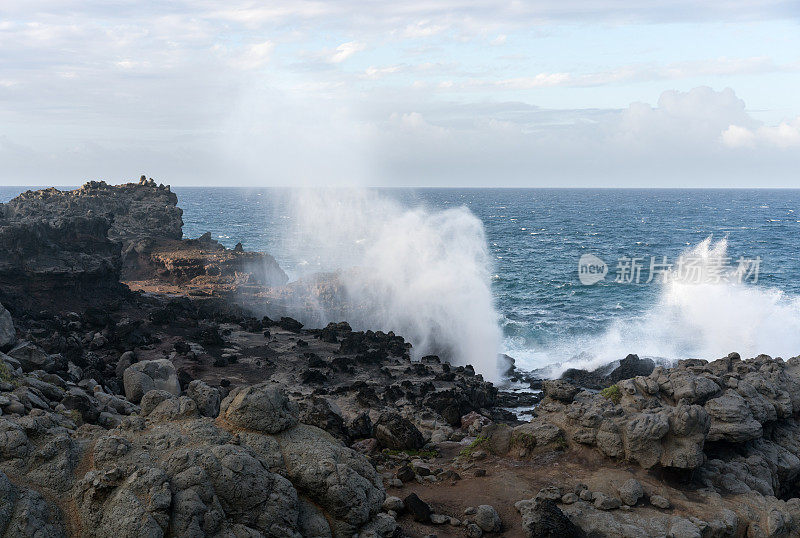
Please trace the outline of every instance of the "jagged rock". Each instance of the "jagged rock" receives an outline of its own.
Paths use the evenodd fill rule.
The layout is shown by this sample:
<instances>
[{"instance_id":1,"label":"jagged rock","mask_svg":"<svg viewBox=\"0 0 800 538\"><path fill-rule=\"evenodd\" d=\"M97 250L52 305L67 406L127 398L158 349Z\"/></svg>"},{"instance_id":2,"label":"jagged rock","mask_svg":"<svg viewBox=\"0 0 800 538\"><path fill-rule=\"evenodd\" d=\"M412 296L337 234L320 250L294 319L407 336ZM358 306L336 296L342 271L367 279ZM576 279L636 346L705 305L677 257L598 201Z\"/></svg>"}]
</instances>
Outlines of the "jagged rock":
<instances>
[{"instance_id":1,"label":"jagged rock","mask_svg":"<svg viewBox=\"0 0 800 538\"><path fill-rule=\"evenodd\" d=\"M584 534L558 507L552 500L543 499L539 500L532 499L515 502L515 508L521 513L524 532L528 538L583 538Z\"/></svg>"},{"instance_id":2,"label":"jagged rock","mask_svg":"<svg viewBox=\"0 0 800 538\"><path fill-rule=\"evenodd\" d=\"M566 403L570 403L579 391L578 387L566 381L558 379L560 380L548 380L543 382L542 390L546 397Z\"/></svg>"},{"instance_id":3,"label":"jagged rock","mask_svg":"<svg viewBox=\"0 0 800 538\"><path fill-rule=\"evenodd\" d=\"M90 303L118 295L122 290L119 281L120 262L119 257L119 245L106 237L111 223L106 218L95 216L46 216L35 211L18 216L13 208L7 208L13 201L4 208L0 203L0 279L5 297L11 297L18 306L26 307L44 304L51 305L58 302Z\"/></svg>"},{"instance_id":4,"label":"jagged rock","mask_svg":"<svg viewBox=\"0 0 800 538\"><path fill-rule=\"evenodd\" d=\"M124 371L123 378L126 397L132 402L138 404L146 392L153 390L163 390L174 395L179 395L181 391L176 371L172 363L166 359L144 361L133 364Z\"/></svg>"},{"instance_id":5,"label":"jagged rock","mask_svg":"<svg viewBox=\"0 0 800 538\"><path fill-rule=\"evenodd\" d=\"M312 397L310 401L306 402L301 408L300 418L301 422L319 427L334 436L341 439L346 440L348 436L345 430L343 417L341 412L336 405L327 399L322 397Z\"/></svg>"},{"instance_id":6,"label":"jagged rock","mask_svg":"<svg viewBox=\"0 0 800 538\"><path fill-rule=\"evenodd\" d=\"M375 436L382 445L390 449L403 450L411 450L421 448L424 444L424 439L421 433L414 424L407 419L395 413L384 413L379 418L374 428Z\"/></svg>"},{"instance_id":7,"label":"jagged rock","mask_svg":"<svg viewBox=\"0 0 800 538\"><path fill-rule=\"evenodd\" d=\"M220 409L221 399L219 390L211 387L201 380L194 380L189 383L186 393L188 397L192 399L196 403L198 410L202 416L211 417L215 417L219 415Z\"/></svg>"},{"instance_id":8,"label":"jagged rock","mask_svg":"<svg viewBox=\"0 0 800 538\"><path fill-rule=\"evenodd\" d=\"M7 353L8 356L18 361L25 372L30 372L36 370L44 370L50 372L54 371L55 367L55 362L53 358L44 351L30 342L22 341Z\"/></svg>"},{"instance_id":9,"label":"jagged rock","mask_svg":"<svg viewBox=\"0 0 800 538\"><path fill-rule=\"evenodd\" d=\"M430 506L419 498L416 493L411 493L403 501L405 509L409 512L415 521L426 523L430 521L431 511Z\"/></svg>"},{"instance_id":10,"label":"jagged rock","mask_svg":"<svg viewBox=\"0 0 800 538\"><path fill-rule=\"evenodd\" d=\"M709 441L725 440L736 443L743 442L760 437L763 433L762 426L753 416L747 401L737 392L727 389L722 395L708 401L704 406L712 420L708 437Z\"/></svg>"},{"instance_id":11,"label":"jagged rock","mask_svg":"<svg viewBox=\"0 0 800 538\"><path fill-rule=\"evenodd\" d=\"M278 433L297 424L299 411L297 405L289 400L284 392L278 388L267 383L263 383L258 385L236 388L222 401L220 417L232 425L240 428L268 433Z\"/></svg>"}]
</instances>

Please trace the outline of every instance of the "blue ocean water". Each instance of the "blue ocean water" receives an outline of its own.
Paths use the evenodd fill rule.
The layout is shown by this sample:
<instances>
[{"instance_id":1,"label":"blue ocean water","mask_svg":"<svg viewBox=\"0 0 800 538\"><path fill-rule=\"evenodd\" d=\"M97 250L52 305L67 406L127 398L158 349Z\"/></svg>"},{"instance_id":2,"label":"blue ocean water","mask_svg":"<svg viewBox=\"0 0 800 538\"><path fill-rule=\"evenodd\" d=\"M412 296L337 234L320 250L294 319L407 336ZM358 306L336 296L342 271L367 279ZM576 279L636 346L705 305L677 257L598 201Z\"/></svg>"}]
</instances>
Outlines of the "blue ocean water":
<instances>
[{"instance_id":1,"label":"blue ocean water","mask_svg":"<svg viewBox=\"0 0 800 538\"><path fill-rule=\"evenodd\" d=\"M744 354L800 355L800 190L655 190L655 189L380 189L379 194L406 207L426 206L431 212L465 205L483 224L491 258L491 287L502 330L502 349L527 368L589 366L623 358L628 352L668 360L695 356L709 360L735 350ZM271 252L292 278L315 270L307 252L292 243L293 215L285 189L174 188L184 212L185 234L193 238L207 231L229 248L241 241L246 249ZM646 282L651 257L673 263L683 253L701 244L706 253L709 249L734 265L740 257L760 260L756 283L752 274L744 283L703 281L697 285ZM578 277L578 261L582 254L592 253L607 263L609 274L596 285L582 285ZM617 263L623 257L638 257L644 261L640 284L614 282ZM24 189L0 186L0 201L6 201ZM705 251L702 242L711 236L714 239Z\"/></svg>"}]
</instances>

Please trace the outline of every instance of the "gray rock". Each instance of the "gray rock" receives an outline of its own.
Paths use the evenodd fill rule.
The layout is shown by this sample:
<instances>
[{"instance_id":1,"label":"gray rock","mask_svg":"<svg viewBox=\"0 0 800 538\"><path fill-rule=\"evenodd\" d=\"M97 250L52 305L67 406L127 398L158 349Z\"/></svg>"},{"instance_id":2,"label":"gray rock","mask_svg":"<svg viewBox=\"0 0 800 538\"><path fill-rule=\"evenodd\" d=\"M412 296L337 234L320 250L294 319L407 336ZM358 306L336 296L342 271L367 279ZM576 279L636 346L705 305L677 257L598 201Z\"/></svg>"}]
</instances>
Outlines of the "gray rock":
<instances>
[{"instance_id":1,"label":"gray rock","mask_svg":"<svg viewBox=\"0 0 800 538\"><path fill-rule=\"evenodd\" d=\"M691 521L682 517L675 517L672 521L666 538L702 538L702 531Z\"/></svg>"},{"instance_id":2,"label":"gray rock","mask_svg":"<svg viewBox=\"0 0 800 538\"><path fill-rule=\"evenodd\" d=\"M164 390L150 390L144 394L140 401L141 415L143 416L147 416L163 402L168 400L177 399L174 394Z\"/></svg>"},{"instance_id":3,"label":"gray rock","mask_svg":"<svg viewBox=\"0 0 800 538\"><path fill-rule=\"evenodd\" d=\"M566 403L572 402L575 396L579 392L579 388L564 380L556 379L558 380L547 380L543 382L542 387L544 395L558 401Z\"/></svg>"},{"instance_id":4,"label":"gray rock","mask_svg":"<svg viewBox=\"0 0 800 538\"><path fill-rule=\"evenodd\" d=\"M562 496L561 501L564 504L573 504L579 500L579 496L574 493L570 492Z\"/></svg>"},{"instance_id":5,"label":"gray rock","mask_svg":"<svg viewBox=\"0 0 800 538\"><path fill-rule=\"evenodd\" d=\"M500 532L502 525L500 518L496 510L490 505L481 505L477 507L477 511L474 517L475 523L485 532Z\"/></svg>"},{"instance_id":6,"label":"gray rock","mask_svg":"<svg viewBox=\"0 0 800 538\"><path fill-rule=\"evenodd\" d=\"M481 528L477 524L473 523L468 523L465 528L465 535L469 538L480 538L483 536L483 532Z\"/></svg>"},{"instance_id":7,"label":"gray rock","mask_svg":"<svg viewBox=\"0 0 800 538\"><path fill-rule=\"evenodd\" d=\"M633 507L644 494L643 488L640 482L634 479L629 479L618 490L621 502Z\"/></svg>"},{"instance_id":8,"label":"gray rock","mask_svg":"<svg viewBox=\"0 0 800 538\"><path fill-rule=\"evenodd\" d=\"M671 506L669 500L662 496L658 495L651 495L649 499L650 504L658 508L667 509Z\"/></svg>"},{"instance_id":9,"label":"gray rock","mask_svg":"<svg viewBox=\"0 0 800 538\"><path fill-rule=\"evenodd\" d=\"M401 513L405 508L402 499L394 496L387 496L382 506L383 509L387 511L391 510L397 513Z\"/></svg>"},{"instance_id":10,"label":"gray rock","mask_svg":"<svg viewBox=\"0 0 800 538\"><path fill-rule=\"evenodd\" d=\"M430 522L435 525L441 525L448 524L450 520L449 516L434 513L430 515Z\"/></svg>"},{"instance_id":11,"label":"gray rock","mask_svg":"<svg viewBox=\"0 0 800 538\"><path fill-rule=\"evenodd\" d=\"M556 505L554 501L543 499L519 500L514 507L519 511L522 518L523 529L526 537L531 538L577 538L585 535L581 531Z\"/></svg>"},{"instance_id":12,"label":"gray rock","mask_svg":"<svg viewBox=\"0 0 800 538\"><path fill-rule=\"evenodd\" d=\"M8 356L18 361L25 372L30 372L36 370L44 370L50 372L54 371L55 363L52 357L30 342L22 341L7 353Z\"/></svg>"},{"instance_id":13,"label":"gray rock","mask_svg":"<svg viewBox=\"0 0 800 538\"><path fill-rule=\"evenodd\" d=\"M202 416L211 417L218 417L220 410L221 396L219 390L211 387L201 380L192 380L187 387L186 395L196 403L199 412Z\"/></svg>"},{"instance_id":14,"label":"gray rock","mask_svg":"<svg viewBox=\"0 0 800 538\"><path fill-rule=\"evenodd\" d=\"M177 396L181 391L176 371L173 364L167 358L158 360L144 361L133 364L124 371L123 380L126 397L132 402L138 404L146 392L153 390L162 390Z\"/></svg>"},{"instance_id":15,"label":"gray rock","mask_svg":"<svg viewBox=\"0 0 800 538\"><path fill-rule=\"evenodd\" d=\"M601 492L595 492L593 499L593 503L595 507L601 510L611 510L616 509L620 507L622 503L617 497L609 496Z\"/></svg>"},{"instance_id":16,"label":"gray rock","mask_svg":"<svg viewBox=\"0 0 800 538\"><path fill-rule=\"evenodd\" d=\"M330 434L316 427L300 424L275 436L285 462L288 477L299 491L313 501L331 517L334 535L353 533L379 513L385 499L385 494L380 476L365 457L348 448L341 446Z\"/></svg>"},{"instance_id":17,"label":"gray rock","mask_svg":"<svg viewBox=\"0 0 800 538\"><path fill-rule=\"evenodd\" d=\"M0 349L4 349L14 345L16 342L16 332L10 313L0 303Z\"/></svg>"},{"instance_id":18,"label":"gray rock","mask_svg":"<svg viewBox=\"0 0 800 538\"><path fill-rule=\"evenodd\" d=\"M280 432L298 424L298 408L296 404L290 401L281 389L269 383L263 383L257 385L236 388L222 401L220 416L231 425L249 430L272 434Z\"/></svg>"},{"instance_id":19,"label":"gray rock","mask_svg":"<svg viewBox=\"0 0 800 538\"><path fill-rule=\"evenodd\" d=\"M715 441L724 440L729 442L740 443L761 437L763 432L761 424L754 418L746 400L739 394L732 390L727 390L720 396L710 400L704 406L711 418L711 426L708 434L707 441Z\"/></svg>"}]
</instances>

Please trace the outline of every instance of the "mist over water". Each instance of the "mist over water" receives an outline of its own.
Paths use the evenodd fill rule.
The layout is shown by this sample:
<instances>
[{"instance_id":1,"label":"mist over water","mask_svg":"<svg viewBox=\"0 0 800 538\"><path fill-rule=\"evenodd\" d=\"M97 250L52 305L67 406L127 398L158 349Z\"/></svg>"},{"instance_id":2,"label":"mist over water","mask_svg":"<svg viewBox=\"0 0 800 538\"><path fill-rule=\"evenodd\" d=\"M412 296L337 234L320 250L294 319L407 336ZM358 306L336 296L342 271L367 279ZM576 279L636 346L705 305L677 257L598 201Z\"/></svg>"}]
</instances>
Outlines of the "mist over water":
<instances>
[{"instance_id":1,"label":"mist over water","mask_svg":"<svg viewBox=\"0 0 800 538\"><path fill-rule=\"evenodd\" d=\"M421 205L407 206L367 189L339 188L335 189L299 189L292 192L289 206L295 233L292 241L308 256L314 256L310 263L317 269L335 271L345 293L346 318L354 327L397 332L413 344L412 356L416 358L430 354L436 354L456 365L471 364L489 380L498 381L497 360L501 336L491 288L491 259L482 222L466 208L430 209ZM322 312L322 320L339 321L337 314Z\"/></svg>"}]
</instances>

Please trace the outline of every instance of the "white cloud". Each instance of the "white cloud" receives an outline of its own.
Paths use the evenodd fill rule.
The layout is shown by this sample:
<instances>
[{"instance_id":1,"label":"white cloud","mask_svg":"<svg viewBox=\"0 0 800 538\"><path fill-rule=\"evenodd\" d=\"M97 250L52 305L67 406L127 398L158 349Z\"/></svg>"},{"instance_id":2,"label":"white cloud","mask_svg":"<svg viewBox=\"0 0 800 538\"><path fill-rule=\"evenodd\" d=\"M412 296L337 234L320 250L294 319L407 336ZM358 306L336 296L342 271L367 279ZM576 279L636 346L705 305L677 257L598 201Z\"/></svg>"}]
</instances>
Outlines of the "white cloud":
<instances>
[{"instance_id":1,"label":"white cloud","mask_svg":"<svg viewBox=\"0 0 800 538\"><path fill-rule=\"evenodd\" d=\"M328 62L333 63L341 63L358 52L365 50L366 44L355 41L349 41L338 46L333 54L328 57Z\"/></svg>"},{"instance_id":2,"label":"white cloud","mask_svg":"<svg viewBox=\"0 0 800 538\"><path fill-rule=\"evenodd\" d=\"M437 35L447 30L448 26L443 24L436 24L429 20L420 20L406 26L402 33L403 37L410 38L425 38Z\"/></svg>"},{"instance_id":3,"label":"white cloud","mask_svg":"<svg viewBox=\"0 0 800 538\"><path fill-rule=\"evenodd\" d=\"M722 140L725 145L732 148L753 147L759 145L784 149L800 147L800 116L792 121L786 121L774 126L760 126L754 129L732 124L722 134Z\"/></svg>"},{"instance_id":4,"label":"white cloud","mask_svg":"<svg viewBox=\"0 0 800 538\"><path fill-rule=\"evenodd\" d=\"M244 70L256 69L264 66L269 62L273 51L275 47L274 43L270 41L263 42L249 45L244 50L234 61L234 65Z\"/></svg>"}]
</instances>

